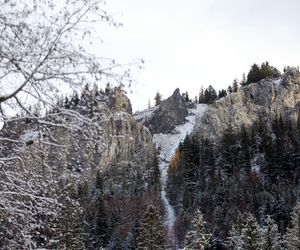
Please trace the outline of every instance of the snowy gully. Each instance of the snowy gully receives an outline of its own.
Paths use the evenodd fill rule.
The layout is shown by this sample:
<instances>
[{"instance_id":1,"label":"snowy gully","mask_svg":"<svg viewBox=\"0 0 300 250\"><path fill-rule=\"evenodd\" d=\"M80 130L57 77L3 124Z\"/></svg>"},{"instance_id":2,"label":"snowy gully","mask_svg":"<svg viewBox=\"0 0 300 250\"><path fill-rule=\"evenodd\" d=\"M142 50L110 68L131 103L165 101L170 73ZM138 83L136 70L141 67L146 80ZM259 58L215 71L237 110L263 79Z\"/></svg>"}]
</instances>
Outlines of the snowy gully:
<instances>
[{"instance_id":1,"label":"snowy gully","mask_svg":"<svg viewBox=\"0 0 300 250\"><path fill-rule=\"evenodd\" d=\"M178 248L175 229L176 217L174 208L171 205L168 199L166 192L166 187L167 183L169 162L171 158L175 152L179 144L185 137L187 135L191 133L198 118L199 120L208 106L204 104L199 104L193 109L189 110L190 115L186 117L186 123L176 126L173 132L168 134L164 134L162 133L158 134L154 134L153 139L156 145L159 150L159 163L161 174L161 180L160 178L162 188L161 192L161 196L165 209L164 224L166 228L167 232L168 240L168 248L177 250Z\"/></svg>"}]
</instances>

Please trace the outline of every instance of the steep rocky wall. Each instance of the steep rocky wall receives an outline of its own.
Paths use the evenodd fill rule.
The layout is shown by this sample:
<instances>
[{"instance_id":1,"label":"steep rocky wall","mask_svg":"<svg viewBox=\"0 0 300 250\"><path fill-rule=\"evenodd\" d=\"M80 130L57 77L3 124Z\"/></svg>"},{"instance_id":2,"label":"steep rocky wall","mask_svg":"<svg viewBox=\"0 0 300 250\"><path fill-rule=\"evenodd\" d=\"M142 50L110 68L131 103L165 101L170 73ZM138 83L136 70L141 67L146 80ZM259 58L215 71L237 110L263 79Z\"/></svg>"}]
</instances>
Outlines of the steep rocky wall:
<instances>
[{"instance_id":1,"label":"steep rocky wall","mask_svg":"<svg viewBox=\"0 0 300 250\"><path fill-rule=\"evenodd\" d=\"M137 120L143 123L147 127L148 127L152 134L165 133L171 133L175 126L185 123L185 118L188 114L188 112L185 101L181 94L179 89L176 89L172 95L168 98L160 103L158 107L154 109L150 116L149 116L145 120L142 113L147 113L147 110L140 113L135 116Z\"/></svg>"},{"instance_id":2,"label":"steep rocky wall","mask_svg":"<svg viewBox=\"0 0 300 250\"><path fill-rule=\"evenodd\" d=\"M202 118L198 123L194 131L195 132L209 138L216 139L220 137L226 128L227 129L230 125L235 130L239 130L243 124L246 128L250 126L261 117L263 119L268 122L280 115L282 116L284 120L291 120L294 124L297 119L299 110L300 96L300 74L298 70L292 68L279 79L264 79L257 83L253 83L247 86L240 88L237 93L233 93L219 100L215 103L209 106Z\"/></svg>"},{"instance_id":3,"label":"steep rocky wall","mask_svg":"<svg viewBox=\"0 0 300 250\"><path fill-rule=\"evenodd\" d=\"M46 123L42 124L33 119L17 120L6 124L0 133L5 137L19 141L17 148L15 144L8 142L2 142L1 152L3 156L17 155L23 158L25 165L38 168L45 163L52 168L52 173L59 178L64 178L71 175L76 176L80 179L85 179L94 178L96 170L104 171L112 166L137 167L142 171L152 161L156 154L156 151L152 141L152 136L148 129L141 124L135 121L131 114L131 104L125 93L118 88L116 88L105 94L97 94L87 91L82 94L82 98L74 110L64 110L65 115L53 115L54 118L46 119ZM50 124L62 124L62 126L53 126Z\"/></svg>"}]
</instances>

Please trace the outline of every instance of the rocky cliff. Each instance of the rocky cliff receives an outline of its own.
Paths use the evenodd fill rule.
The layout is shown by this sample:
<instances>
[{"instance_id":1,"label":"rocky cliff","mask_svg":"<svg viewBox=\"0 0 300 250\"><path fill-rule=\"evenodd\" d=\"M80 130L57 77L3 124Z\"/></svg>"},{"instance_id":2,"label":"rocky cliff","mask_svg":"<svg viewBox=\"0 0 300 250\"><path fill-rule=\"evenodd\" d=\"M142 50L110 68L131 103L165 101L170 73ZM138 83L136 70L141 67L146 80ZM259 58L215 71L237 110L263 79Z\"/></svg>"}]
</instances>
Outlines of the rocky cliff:
<instances>
[{"instance_id":1,"label":"rocky cliff","mask_svg":"<svg viewBox=\"0 0 300 250\"><path fill-rule=\"evenodd\" d=\"M125 94L121 89L116 88L105 94L96 93L91 91L84 91L81 98L73 109L65 109L58 111L53 111L45 120L33 119L18 119L5 125L1 132L3 136L17 141L22 147L22 153L31 152L36 152L38 148L47 153L43 155L43 161L54 164L58 167L60 177L65 172L74 170L78 173L82 171L88 172L95 169L102 170L109 166L137 160L139 166L151 159L155 153L151 135L148 129L135 121L131 114L131 105L129 100ZM1 152L5 155L9 156L10 152L3 147ZM10 149L8 142L5 148Z\"/></svg>"},{"instance_id":2,"label":"rocky cliff","mask_svg":"<svg viewBox=\"0 0 300 250\"><path fill-rule=\"evenodd\" d=\"M290 68L282 77L275 79L264 79L258 82L243 87L238 90L238 92L230 94L210 105L205 113L195 128L194 132L209 138L215 139L220 137L226 129L230 126L236 131L240 129L242 125L249 127L260 118L268 122L281 115L284 120L295 123L298 117L300 100L300 74L298 70L294 68Z\"/></svg>"},{"instance_id":3,"label":"rocky cliff","mask_svg":"<svg viewBox=\"0 0 300 250\"><path fill-rule=\"evenodd\" d=\"M176 89L172 95L168 99L164 100L157 106L151 109L146 110L139 113L135 114L136 119L147 127L148 127L152 134L165 133L171 133L175 126L185 123L185 118L188 114L186 103L184 99L180 93L180 89Z\"/></svg>"}]
</instances>

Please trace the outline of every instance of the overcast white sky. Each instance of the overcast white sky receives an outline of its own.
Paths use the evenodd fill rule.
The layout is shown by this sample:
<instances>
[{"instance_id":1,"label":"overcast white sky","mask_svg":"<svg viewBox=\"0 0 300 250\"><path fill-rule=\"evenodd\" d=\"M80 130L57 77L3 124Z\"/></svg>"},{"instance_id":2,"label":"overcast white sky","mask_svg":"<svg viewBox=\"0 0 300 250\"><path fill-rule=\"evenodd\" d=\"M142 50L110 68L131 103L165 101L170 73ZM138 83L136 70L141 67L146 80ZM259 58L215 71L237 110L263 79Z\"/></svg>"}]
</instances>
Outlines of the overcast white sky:
<instances>
[{"instance_id":1,"label":"overcast white sky","mask_svg":"<svg viewBox=\"0 0 300 250\"><path fill-rule=\"evenodd\" d=\"M300 14L300 0L294 0L183 0L107 0L108 9L124 26L118 29L100 27L99 32L105 42L99 49L99 54L113 57L124 63L139 58L145 59L145 68L134 74L139 83L133 89L134 93L130 95L134 110L140 110L147 107L149 98L152 104L155 93L159 90L165 99L178 87L183 91L188 90L191 96L197 95L201 86L207 87L210 83L217 89L224 88L231 84L234 78L241 78L243 72L247 73L251 65L255 62L259 64L267 60L281 71L285 65L298 66L300 57Z\"/></svg>"}]
</instances>

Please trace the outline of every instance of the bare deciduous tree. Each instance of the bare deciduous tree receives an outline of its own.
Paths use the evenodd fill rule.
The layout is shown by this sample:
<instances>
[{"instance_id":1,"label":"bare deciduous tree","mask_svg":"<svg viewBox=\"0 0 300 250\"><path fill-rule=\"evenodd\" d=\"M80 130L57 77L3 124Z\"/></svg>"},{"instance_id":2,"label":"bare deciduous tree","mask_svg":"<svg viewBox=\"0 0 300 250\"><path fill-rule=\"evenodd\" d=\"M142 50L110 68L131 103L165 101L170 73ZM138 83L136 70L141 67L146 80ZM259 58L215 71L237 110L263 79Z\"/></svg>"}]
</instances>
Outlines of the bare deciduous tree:
<instances>
[{"instance_id":1,"label":"bare deciduous tree","mask_svg":"<svg viewBox=\"0 0 300 250\"><path fill-rule=\"evenodd\" d=\"M40 102L46 106L52 103L53 95L58 92L64 87L75 88L83 84L110 78L123 83L130 78L130 72L110 58L98 58L89 53L86 47L93 39L93 34L99 22L105 22L114 26L120 25L103 9L105 4L104 0L84 0L46 1L36 0L30 1L2 0L0 14L0 100L2 115L8 110L8 106L14 109L16 105L28 112L28 102Z\"/></svg>"},{"instance_id":2,"label":"bare deciduous tree","mask_svg":"<svg viewBox=\"0 0 300 250\"><path fill-rule=\"evenodd\" d=\"M129 66L120 65L113 59L96 57L87 49L99 22L103 22L115 26L120 26L105 10L105 0L65 0L61 1L49 0L0 0L0 121L5 124L4 129L0 130L0 235L1 241L0 246L15 249L22 247L33 248L50 246L50 238L53 233L47 224L48 220L57 216L55 211L58 205L57 192L59 184L58 176L61 166L51 165L45 160L48 156L50 149L58 155L61 148L68 151L68 146L58 139L61 130L76 130L89 129L84 125L88 123L94 133L101 130L96 119L86 116L75 110L55 107L56 101L62 90L78 89L88 83L113 81L119 84L130 84L131 79ZM28 120L33 122L25 131L22 127ZM37 141L30 150L28 146L33 140Z\"/></svg>"}]
</instances>

